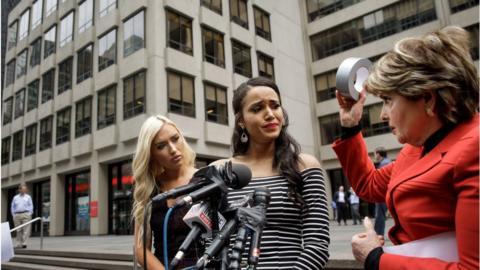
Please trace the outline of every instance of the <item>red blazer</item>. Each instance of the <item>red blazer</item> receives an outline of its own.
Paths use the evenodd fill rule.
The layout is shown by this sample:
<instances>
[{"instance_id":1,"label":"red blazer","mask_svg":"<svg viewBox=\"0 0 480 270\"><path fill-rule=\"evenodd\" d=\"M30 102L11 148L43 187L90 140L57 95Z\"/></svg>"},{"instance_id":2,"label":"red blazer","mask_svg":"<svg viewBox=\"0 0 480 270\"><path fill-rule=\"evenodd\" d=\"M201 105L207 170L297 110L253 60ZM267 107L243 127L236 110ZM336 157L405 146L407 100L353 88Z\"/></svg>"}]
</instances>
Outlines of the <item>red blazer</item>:
<instances>
[{"instance_id":1,"label":"red blazer","mask_svg":"<svg viewBox=\"0 0 480 270\"><path fill-rule=\"evenodd\" d=\"M345 173L358 196L368 201L385 202L396 224L389 230L389 237L394 244L400 244L423 238L447 231L456 231L459 259L459 263L448 263L439 259L410 257L383 253L380 262L380 269L385 270L429 269L433 270L448 269L479 269L479 116L477 115L471 120L459 125L446 136L436 147L423 157L421 157L422 147L416 147L406 144L395 161L380 169L376 170L368 155L367 149L361 133L344 140L337 140L333 145Z\"/></svg>"}]
</instances>

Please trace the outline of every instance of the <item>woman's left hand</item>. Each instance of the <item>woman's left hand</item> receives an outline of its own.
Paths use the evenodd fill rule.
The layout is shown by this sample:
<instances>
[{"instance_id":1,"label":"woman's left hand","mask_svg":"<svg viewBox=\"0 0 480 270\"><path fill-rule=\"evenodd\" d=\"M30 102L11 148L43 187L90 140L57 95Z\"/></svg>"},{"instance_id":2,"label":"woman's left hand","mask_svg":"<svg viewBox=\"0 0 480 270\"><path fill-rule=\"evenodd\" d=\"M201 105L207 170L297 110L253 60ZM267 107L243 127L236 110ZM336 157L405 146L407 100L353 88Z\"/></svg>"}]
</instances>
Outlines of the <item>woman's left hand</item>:
<instances>
[{"instance_id":1,"label":"woman's left hand","mask_svg":"<svg viewBox=\"0 0 480 270\"><path fill-rule=\"evenodd\" d=\"M363 264L365 261L369 253L374 249L378 247L383 246L381 239L377 235L374 229L374 227L370 219L366 217L363 222L366 230L366 232L357 234L352 237L352 252L356 260Z\"/></svg>"}]
</instances>

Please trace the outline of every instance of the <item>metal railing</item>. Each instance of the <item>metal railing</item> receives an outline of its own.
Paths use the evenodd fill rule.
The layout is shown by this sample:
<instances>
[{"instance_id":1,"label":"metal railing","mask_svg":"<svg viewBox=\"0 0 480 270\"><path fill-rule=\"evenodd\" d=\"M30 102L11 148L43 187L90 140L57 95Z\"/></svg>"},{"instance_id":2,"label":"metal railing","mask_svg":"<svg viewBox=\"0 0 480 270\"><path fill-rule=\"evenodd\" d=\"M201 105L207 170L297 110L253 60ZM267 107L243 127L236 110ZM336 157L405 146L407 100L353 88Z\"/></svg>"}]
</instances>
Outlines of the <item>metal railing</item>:
<instances>
[{"instance_id":1,"label":"metal railing","mask_svg":"<svg viewBox=\"0 0 480 270\"><path fill-rule=\"evenodd\" d=\"M42 218L41 217L37 217L25 223L14 228L10 230L10 234L11 233L36 221L40 220L40 249L43 250L43 224L44 222Z\"/></svg>"}]
</instances>

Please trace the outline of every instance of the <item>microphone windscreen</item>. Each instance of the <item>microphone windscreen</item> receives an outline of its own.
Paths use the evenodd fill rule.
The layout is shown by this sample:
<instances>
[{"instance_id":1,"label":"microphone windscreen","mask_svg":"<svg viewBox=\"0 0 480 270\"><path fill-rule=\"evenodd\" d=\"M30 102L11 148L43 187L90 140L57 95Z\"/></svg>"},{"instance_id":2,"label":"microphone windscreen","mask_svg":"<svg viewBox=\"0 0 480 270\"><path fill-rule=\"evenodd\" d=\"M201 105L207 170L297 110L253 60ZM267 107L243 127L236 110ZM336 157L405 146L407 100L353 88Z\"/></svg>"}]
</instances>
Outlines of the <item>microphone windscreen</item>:
<instances>
[{"instance_id":1,"label":"microphone windscreen","mask_svg":"<svg viewBox=\"0 0 480 270\"><path fill-rule=\"evenodd\" d=\"M252 177L252 174L250 169L246 165L240 164L234 164L236 163L232 164L232 171L236 178L236 182L235 180L232 187L231 185L231 188L236 189L240 189L246 186L250 181Z\"/></svg>"}]
</instances>

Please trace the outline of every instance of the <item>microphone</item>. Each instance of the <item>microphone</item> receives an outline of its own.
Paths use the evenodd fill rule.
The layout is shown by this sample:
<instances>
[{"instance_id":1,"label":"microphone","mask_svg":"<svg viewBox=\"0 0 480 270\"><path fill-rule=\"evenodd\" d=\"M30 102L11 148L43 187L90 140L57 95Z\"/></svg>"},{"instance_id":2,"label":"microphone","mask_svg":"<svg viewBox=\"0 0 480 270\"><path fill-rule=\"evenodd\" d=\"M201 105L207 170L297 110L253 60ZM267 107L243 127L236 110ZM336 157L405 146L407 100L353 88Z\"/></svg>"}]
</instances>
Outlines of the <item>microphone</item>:
<instances>
[{"instance_id":1,"label":"microphone","mask_svg":"<svg viewBox=\"0 0 480 270\"><path fill-rule=\"evenodd\" d=\"M186 185L171 189L168 191L159 194L152 198L152 202L158 202L173 198L189 193L198 189L205 186L208 182L204 180L202 180L194 183L190 183Z\"/></svg>"},{"instance_id":2,"label":"microphone","mask_svg":"<svg viewBox=\"0 0 480 270\"><path fill-rule=\"evenodd\" d=\"M228 192L228 187L235 189L240 189L247 185L251 179L251 171L247 166L240 164L232 164L230 161L224 164L226 165L219 170L212 166L207 166L209 167L205 173L205 179L214 182L190 193L186 196L176 202L173 206L174 208L192 204L197 201L219 192L226 193Z\"/></svg>"},{"instance_id":3,"label":"microphone","mask_svg":"<svg viewBox=\"0 0 480 270\"><path fill-rule=\"evenodd\" d=\"M258 262L260 254L260 245L263 228L265 224L266 220L266 210L270 202L271 194L269 189L265 187L259 187L254 190L254 194L253 198L255 207L260 209L263 215L261 222L258 223L251 237L250 248L250 252L248 261L249 265L253 265L254 269Z\"/></svg>"}]
</instances>

